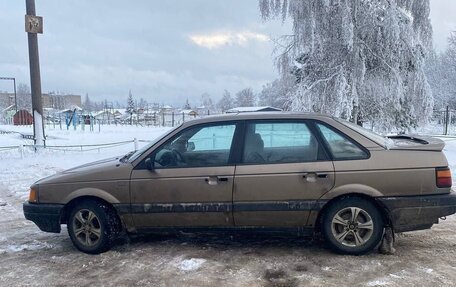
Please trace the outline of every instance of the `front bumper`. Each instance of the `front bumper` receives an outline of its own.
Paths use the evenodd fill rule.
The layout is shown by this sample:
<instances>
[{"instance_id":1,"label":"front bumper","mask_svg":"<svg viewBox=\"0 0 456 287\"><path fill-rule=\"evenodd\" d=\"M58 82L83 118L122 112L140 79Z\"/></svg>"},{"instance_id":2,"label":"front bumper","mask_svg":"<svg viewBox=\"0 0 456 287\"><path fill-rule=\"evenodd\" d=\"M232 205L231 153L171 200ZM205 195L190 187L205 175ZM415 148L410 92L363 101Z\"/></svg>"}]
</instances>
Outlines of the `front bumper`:
<instances>
[{"instance_id":1,"label":"front bumper","mask_svg":"<svg viewBox=\"0 0 456 287\"><path fill-rule=\"evenodd\" d=\"M47 232L60 233L61 230L60 219L61 212L64 206L60 204L36 204L25 202L23 205L23 210L25 218L32 221L43 231Z\"/></svg>"},{"instance_id":2,"label":"front bumper","mask_svg":"<svg viewBox=\"0 0 456 287\"><path fill-rule=\"evenodd\" d=\"M456 213L456 193L450 193L448 194L415 196L393 197L385 197L377 198L378 201L388 210L391 223L395 232L402 232L425 229L431 228L433 224L438 223L439 218Z\"/></svg>"}]
</instances>

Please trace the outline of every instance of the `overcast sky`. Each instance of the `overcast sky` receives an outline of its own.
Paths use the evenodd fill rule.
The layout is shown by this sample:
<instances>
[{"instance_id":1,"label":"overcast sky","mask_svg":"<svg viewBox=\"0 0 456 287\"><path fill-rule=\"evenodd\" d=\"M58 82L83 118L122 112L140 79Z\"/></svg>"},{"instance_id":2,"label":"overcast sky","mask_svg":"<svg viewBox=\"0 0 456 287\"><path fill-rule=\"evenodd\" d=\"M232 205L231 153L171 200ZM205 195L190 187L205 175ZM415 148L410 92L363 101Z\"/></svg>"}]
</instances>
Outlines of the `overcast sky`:
<instances>
[{"instance_id":1,"label":"overcast sky","mask_svg":"<svg viewBox=\"0 0 456 287\"><path fill-rule=\"evenodd\" d=\"M39 41L42 87L43 92L56 91L84 95L88 93L91 99L126 103L129 89L137 100L142 97L151 102L180 105L188 98L192 104L198 105L201 93L207 92L217 101L225 88L233 94L244 87L252 87L256 92L260 91L263 84L278 77L272 61L273 48L272 39L291 31L289 23L284 25L279 21L263 22L259 14L257 0L157 0L131 1L113 0L109 1L93 0L62 1L58 0L36 0L37 14L44 17L44 34L39 36ZM27 37L24 28L25 0L0 0L0 76L16 76L18 83L29 83ZM444 50L449 32L456 29L456 0L431 0L431 19L434 31L434 44L438 50ZM0 90L12 91L12 85L5 81L0 81Z\"/></svg>"}]
</instances>

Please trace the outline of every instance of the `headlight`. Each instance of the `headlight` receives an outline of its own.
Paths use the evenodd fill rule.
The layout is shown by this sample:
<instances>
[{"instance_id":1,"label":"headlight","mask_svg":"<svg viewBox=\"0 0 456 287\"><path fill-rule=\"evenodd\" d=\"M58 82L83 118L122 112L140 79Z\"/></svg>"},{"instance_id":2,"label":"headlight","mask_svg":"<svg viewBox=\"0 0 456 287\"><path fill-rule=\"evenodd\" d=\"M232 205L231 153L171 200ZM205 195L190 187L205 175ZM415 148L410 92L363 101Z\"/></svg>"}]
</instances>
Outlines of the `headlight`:
<instances>
[{"instance_id":1,"label":"headlight","mask_svg":"<svg viewBox=\"0 0 456 287\"><path fill-rule=\"evenodd\" d=\"M27 200L31 203L38 203L38 193L37 186L32 186L30 189L29 196L29 200Z\"/></svg>"}]
</instances>

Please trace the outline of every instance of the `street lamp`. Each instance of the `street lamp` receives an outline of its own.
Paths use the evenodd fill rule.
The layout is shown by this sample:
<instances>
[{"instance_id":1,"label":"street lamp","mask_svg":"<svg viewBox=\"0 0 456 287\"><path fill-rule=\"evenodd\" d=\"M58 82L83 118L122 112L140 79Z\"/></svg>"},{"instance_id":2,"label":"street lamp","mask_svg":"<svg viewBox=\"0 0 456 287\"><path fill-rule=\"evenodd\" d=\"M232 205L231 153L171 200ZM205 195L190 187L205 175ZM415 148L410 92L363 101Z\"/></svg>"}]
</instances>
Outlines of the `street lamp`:
<instances>
[{"instance_id":1,"label":"street lamp","mask_svg":"<svg viewBox=\"0 0 456 287\"><path fill-rule=\"evenodd\" d=\"M12 80L14 85L14 89L15 105L15 110L17 114L17 102L16 87L16 82L14 77L0 77L0 80Z\"/></svg>"}]
</instances>

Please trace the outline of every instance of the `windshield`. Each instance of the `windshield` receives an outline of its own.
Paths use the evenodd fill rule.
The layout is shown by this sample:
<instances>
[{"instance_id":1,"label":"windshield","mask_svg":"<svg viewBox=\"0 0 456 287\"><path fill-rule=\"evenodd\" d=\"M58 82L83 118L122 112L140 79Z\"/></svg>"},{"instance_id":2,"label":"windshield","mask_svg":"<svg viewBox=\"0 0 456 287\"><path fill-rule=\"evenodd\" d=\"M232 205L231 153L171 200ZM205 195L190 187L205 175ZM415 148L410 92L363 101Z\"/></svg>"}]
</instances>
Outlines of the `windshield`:
<instances>
[{"instance_id":1,"label":"windshield","mask_svg":"<svg viewBox=\"0 0 456 287\"><path fill-rule=\"evenodd\" d=\"M182 124L164 133L157 137L149 143L143 147L134 152L130 153L125 156L125 160L128 160L129 162L133 161L139 157L142 154L154 145L160 140L164 137L171 133L175 130L179 128Z\"/></svg>"},{"instance_id":2,"label":"windshield","mask_svg":"<svg viewBox=\"0 0 456 287\"><path fill-rule=\"evenodd\" d=\"M386 148L391 147L389 146L394 145L394 142L390 139L365 128L356 124L346 121L341 119L335 118L338 122L359 133L374 142Z\"/></svg>"}]
</instances>

